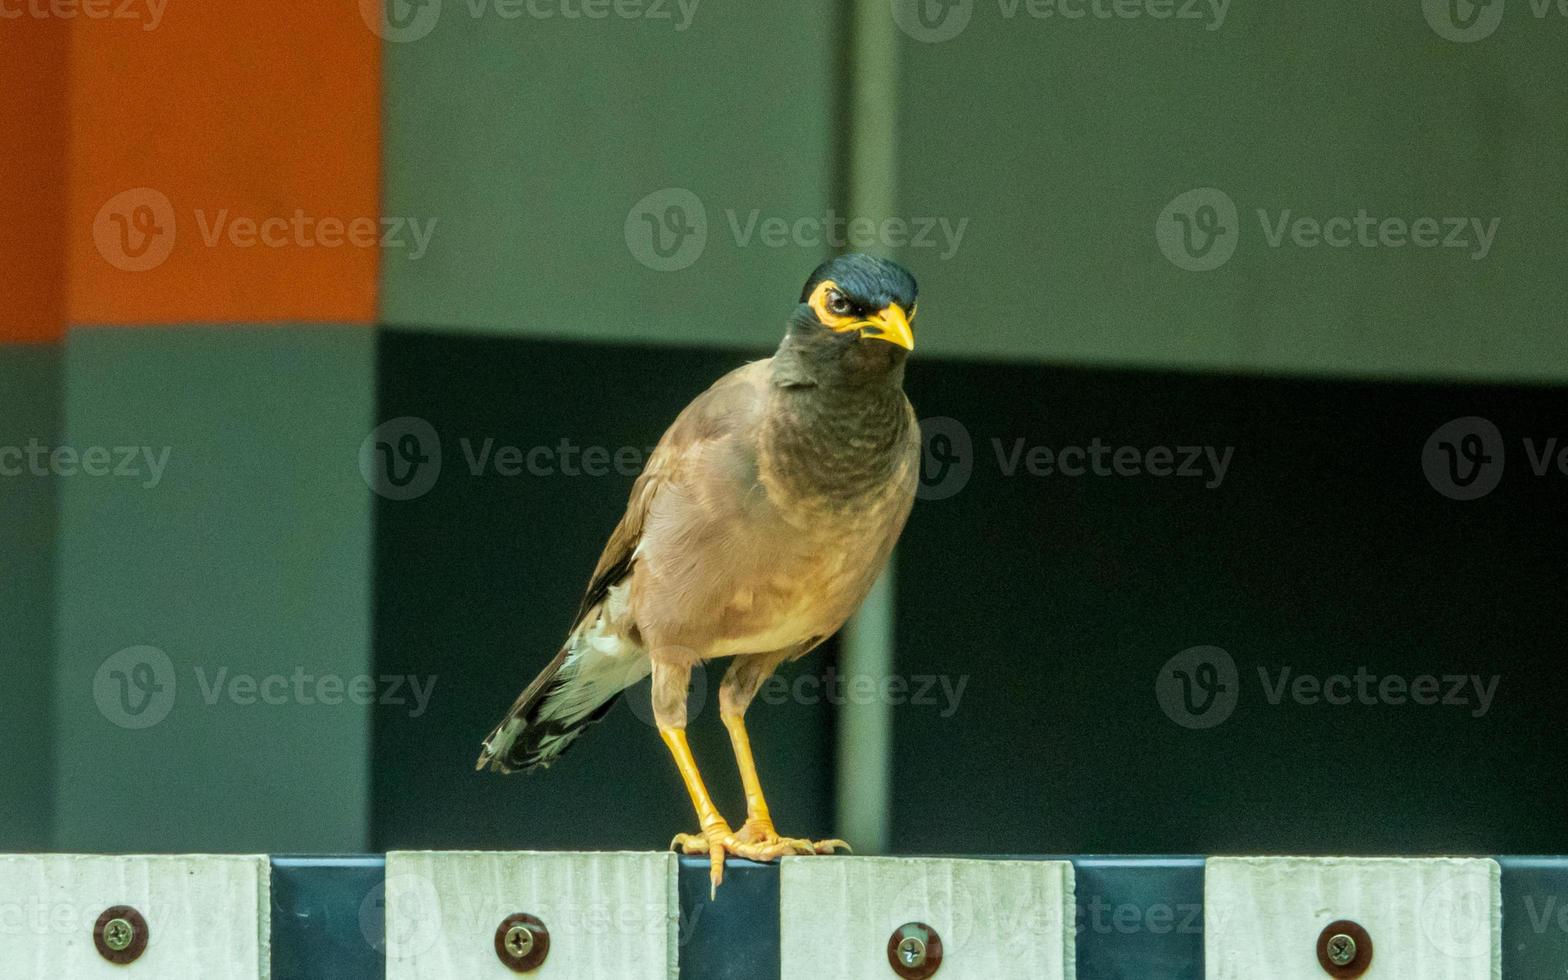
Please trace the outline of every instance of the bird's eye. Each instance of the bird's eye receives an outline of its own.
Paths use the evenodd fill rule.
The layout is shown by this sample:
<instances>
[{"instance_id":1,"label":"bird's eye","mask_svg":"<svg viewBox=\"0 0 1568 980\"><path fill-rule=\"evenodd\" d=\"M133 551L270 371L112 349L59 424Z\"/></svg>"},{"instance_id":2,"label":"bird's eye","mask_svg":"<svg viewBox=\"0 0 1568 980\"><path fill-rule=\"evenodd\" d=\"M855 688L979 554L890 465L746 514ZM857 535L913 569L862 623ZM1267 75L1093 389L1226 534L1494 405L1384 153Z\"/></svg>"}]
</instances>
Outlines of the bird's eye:
<instances>
[{"instance_id":1,"label":"bird's eye","mask_svg":"<svg viewBox=\"0 0 1568 980\"><path fill-rule=\"evenodd\" d=\"M850 301L840 292L835 290L828 293L826 306L830 313L840 316L847 316L851 311L852 307Z\"/></svg>"}]
</instances>

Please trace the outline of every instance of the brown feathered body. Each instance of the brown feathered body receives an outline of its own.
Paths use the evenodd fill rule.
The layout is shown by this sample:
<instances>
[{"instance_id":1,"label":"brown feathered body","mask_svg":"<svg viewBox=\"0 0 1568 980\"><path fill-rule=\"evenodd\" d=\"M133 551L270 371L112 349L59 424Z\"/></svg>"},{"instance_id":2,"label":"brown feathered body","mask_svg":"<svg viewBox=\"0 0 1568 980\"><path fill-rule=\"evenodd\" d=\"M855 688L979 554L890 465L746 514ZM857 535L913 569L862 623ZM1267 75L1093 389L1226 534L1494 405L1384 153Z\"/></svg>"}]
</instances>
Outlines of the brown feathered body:
<instances>
[{"instance_id":1,"label":"brown feathered body","mask_svg":"<svg viewBox=\"0 0 1568 980\"><path fill-rule=\"evenodd\" d=\"M920 446L916 417L902 390L903 352L878 342L827 362L808 344L787 339L775 357L747 364L727 375L689 405L665 434L632 489L629 507L597 565L577 622L560 654L528 688L486 742L478 764L504 771L547 765L612 706L620 691L650 673L651 656L703 660L728 656L785 659L802 655L841 627L863 601L884 566L909 514L917 486Z\"/></svg>"}]
</instances>

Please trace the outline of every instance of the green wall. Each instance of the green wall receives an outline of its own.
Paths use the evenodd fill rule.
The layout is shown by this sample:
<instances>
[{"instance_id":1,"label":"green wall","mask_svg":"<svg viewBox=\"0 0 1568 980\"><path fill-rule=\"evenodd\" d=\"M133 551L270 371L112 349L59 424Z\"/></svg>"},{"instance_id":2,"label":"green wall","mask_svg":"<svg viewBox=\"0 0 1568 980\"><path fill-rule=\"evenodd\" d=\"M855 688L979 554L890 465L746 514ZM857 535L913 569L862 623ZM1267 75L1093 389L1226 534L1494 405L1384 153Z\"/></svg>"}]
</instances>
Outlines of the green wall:
<instances>
[{"instance_id":1,"label":"green wall","mask_svg":"<svg viewBox=\"0 0 1568 980\"><path fill-rule=\"evenodd\" d=\"M141 477L60 477L58 662L55 667L54 782L59 805L55 849L127 851L357 851L367 847L370 706L349 700L345 686L370 673L371 496L355 464L373 414L374 335L361 328L194 327L74 330L67 344L64 438L71 447L141 447L168 461L159 474L144 463ZM295 673L303 672L306 696L296 695ZM329 676L345 688L319 686Z\"/></svg>"},{"instance_id":2,"label":"green wall","mask_svg":"<svg viewBox=\"0 0 1568 980\"><path fill-rule=\"evenodd\" d=\"M766 247L759 233L737 244L730 217L745 230L754 209L761 216L821 215L832 203L836 145L843 137L835 116L835 48L840 12L829 0L785 4L698 4L686 30L673 20L502 20L490 6L476 19L467 4L449 3L428 36L386 45L386 186L385 214L438 220L427 255L389 255L383 268L383 319L391 325L652 343L707 343L748 348L775 344L794 297L823 250ZM682 268L670 270L656 256L643 214L662 222L667 215L706 229L705 240L661 231Z\"/></svg>"},{"instance_id":3,"label":"green wall","mask_svg":"<svg viewBox=\"0 0 1568 980\"><path fill-rule=\"evenodd\" d=\"M948 262L905 249L925 288L922 348L942 355L1274 372L1561 380L1568 376L1568 279L1562 276L1563 176L1568 167L1568 81L1562 72L1568 17L1535 18L1531 3L1510 3L1496 34L1470 44L1445 40L1427 23L1420 3L1231 3L1222 26L1210 31L1203 20L1072 20L1003 17L998 0L975 0L967 26L951 40L929 43L902 36L899 78L898 211L972 219L962 249ZM1499 222L1490 254L1477 261L1466 248L1271 246L1256 214L1261 208L1276 225L1282 211L1323 221L1364 209L1375 218L1474 217ZM1234 255L1212 272L1189 271L1168 260L1155 240L1156 219L1177 196L1199 187L1223 190L1238 210Z\"/></svg>"},{"instance_id":4,"label":"green wall","mask_svg":"<svg viewBox=\"0 0 1568 980\"><path fill-rule=\"evenodd\" d=\"M6 847L23 850L47 847L52 823L51 767L55 752L50 725L55 600L54 537L56 530L56 481L31 472L31 466L8 453L0 462L10 471L21 465L27 471L15 476L0 475L0 602L0 662L7 678L0 685L0 739L6 747L0 758L0 839ZM26 450L33 442L53 448L60 440L60 352L54 347L0 345L0 448Z\"/></svg>"},{"instance_id":5,"label":"green wall","mask_svg":"<svg viewBox=\"0 0 1568 980\"><path fill-rule=\"evenodd\" d=\"M439 221L427 255L391 255L384 271L386 320L402 326L653 343L705 343L747 349L772 340L803 275L831 248L821 229L830 215L904 222L860 244L900 255L924 283L921 353L957 357L1278 373L1542 380L1568 378L1568 286L1560 273L1562 175L1568 166L1568 85L1560 71L1568 18L1516 2L1491 35L1467 44L1440 36L1417 3L1291 5L1153 0L1134 18L1030 16L1058 4L1005 0L930 3L950 26L928 31L909 17L919 0L698 6L685 31L672 22L506 19L450 4L428 35L387 45L388 213ZM1384 246L1379 225L1365 232L1373 246L1298 245L1293 222L1356 219L1362 212L1389 225L1385 240L1410 242L1413 224L1465 219L1467 247ZM1166 258L1155 225L1173 202L1189 217L1212 199L1232 256L1208 272ZM706 245L647 265L647 215L705 229ZM1224 195L1192 202L1181 195L1206 187Z\"/></svg>"}]
</instances>

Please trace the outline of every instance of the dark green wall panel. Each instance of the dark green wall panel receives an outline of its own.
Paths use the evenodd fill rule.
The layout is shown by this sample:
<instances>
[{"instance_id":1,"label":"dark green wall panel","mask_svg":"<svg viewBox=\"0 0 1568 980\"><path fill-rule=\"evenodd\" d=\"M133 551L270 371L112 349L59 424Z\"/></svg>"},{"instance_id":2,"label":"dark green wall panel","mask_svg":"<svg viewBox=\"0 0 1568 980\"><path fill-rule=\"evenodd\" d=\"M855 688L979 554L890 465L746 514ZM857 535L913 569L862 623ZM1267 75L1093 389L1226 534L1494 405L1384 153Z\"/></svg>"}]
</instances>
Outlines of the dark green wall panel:
<instances>
[{"instance_id":1,"label":"dark green wall panel","mask_svg":"<svg viewBox=\"0 0 1568 980\"><path fill-rule=\"evenodd\" d=\"M1048 3L966 2L928 5L963 29L948 40L926 42L885 23L899 43L897 213L970 221L960 249L945 262L934 249L903 249L923 284L922 350L947 355L1274 372L1561 380L1568 375L1568 281L1560 274L1564 222L1562 176L1568 168L1568 81L1561 70L1568 23L1554 8L1542 19L1527 2L1511 3L1494 35L1468 44L1445 40L1424 20L1422 3ZM1257 215L1261 208L1274 224L1287 209L1293 217L1468 218L1499 221L1491 252L1477 261L1463 248L1271 246ZM1156 240L1156 219L1180 195L1198 188L1218 188L1236 206L1239 229L1217 211L1235 253L1212 272L1187 271L1166 258ZM1198 13L1197 19L1031 17L1029 9L1147 11ZM919 0L895 0L894 9L911 9Z\"/></svg>"},{"instance_id":2,"label":"dark green wall panel","mask_svg":"<svg viewBox=\"0 0 1568 980\"><path fill-rule=\"evenodd\" d=\"M898 672L968 679L960 709L950 717L910 707L895 712L894 772L934 773L930 780L894 779L893 843L898 850L1021 853L1560 853L1568 843L1568 790L1554 775L1568 764L1568 750L1555 735L1568 693L1561 642L1568 625L1568 526L1562 508L1568 472L1536 476L1524 440L1557 456L1568 442L1568 399L1562 389L1409 385L1247 379L920 361L911 368L909 390L922 415L951 417L945 451L968 462L929 471L947 497L918 502L898 554ZM1223 482L1206 477L1034 474L1004 469L1016 449L1092 447L1096 439L1108 447L1235 447ZM1268 693L1288 665L1295 676L1477 676L1497 686L1486 708L1468 687L1469 705L1395 703L1372 693L1373 704L1310 703ZM1502 436L1500 483L1480 500L1451 500L1423 475L1423 450L1439 427L1462 415L1488 418ZM1229 694L1206 706L1207 678L1172 658L1196 645L1222 648L1237 672L1226 678L1221 657L1209 659ZM1156 685L1180 684L1176 669L1195 679L1194 714L1166 713Z\"/></svg>"},{"instance_id":3,"label":"dark green wall panel","mask_svg":"<svg viewBox=\"0 0 1568 980\"><path fill-rule=\"evenodd\" d=\"M54 574L57 480L34 472L32 464L11 450L27 452L33 445L54 448L60 439L60 348L42 345L0 345L0 466L7 472L0 475L0 661L7 678L0 686L0 738L6 749L0 756L0 850L25 851L49 847L52 812L50 769L54 748L50 734L51 700L48 695L53 675Z\"/></svg>"},{"instance_id":4,"label":"dark green wall panel","mask_svg":"<svg viewBox=\"0 0 1568 980\"><path fill-rule=\"evenodd\" d=\"M162 473L61 479L59 662L55 674L55 780L59 806L56 847L69 850L357 851L367 847L370 707L351 698L348 685L370 675L371 494L358 471L357 452L372 427L374 334L361 328L198 327L73 330L67 348L65 438L74 447L146 447L168 458Z\"/></svg>"},{"instance_id":5,"label":"dark green wall panel","mask_svg":"<svg viewBox=\"0 0 1568 980\"><path fill-rule=\"evenodd\" d=\"M413 249L389 251L383 267L383 321L423 329L478 330L641 343L704 343L739 347L772 346L806 275L829 251L822 243L769 246L760 234L745 235L752 213L792 221L826 214L838 142L834 102L839 12L829 0L787 4L696 4L688 25L675 2L641 7L672 12L672 19L539 19L526 14L506 20L494 5L446 2L435 20L386 45L386 214L437 222L427 253L416 259ZM650 267L645 213L662 222L667 214L706 231L705 246L694 236L669 269ZM679 239L665 228L663 240L673 248Z\"/></svg>"}]
</instances>

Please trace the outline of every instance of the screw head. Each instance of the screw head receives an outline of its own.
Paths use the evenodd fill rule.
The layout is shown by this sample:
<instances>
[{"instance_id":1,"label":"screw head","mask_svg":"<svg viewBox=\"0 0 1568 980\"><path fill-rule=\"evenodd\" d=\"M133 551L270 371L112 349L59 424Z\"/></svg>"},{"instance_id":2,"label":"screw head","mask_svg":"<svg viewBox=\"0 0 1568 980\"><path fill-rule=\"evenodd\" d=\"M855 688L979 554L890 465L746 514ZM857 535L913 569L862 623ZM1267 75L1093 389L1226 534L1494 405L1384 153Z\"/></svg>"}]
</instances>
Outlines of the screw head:
<instances>
[{"instance_id":1,"label":"screw head","mask_svg":"<svg viewBox=\"0 0 1568 980\"><path fill-rule=\"evenodd\" d=\"M550 942L549 930L540 919L527 913L518 913L505 918L497 928L494 939L495 952L502 963L514 972L521 973L532 971L544 962L548 955Z\"/></svg>"},{"instance_id":2,"label":"screw head","mask_svg":"<svg viewBox=\"0 0 1568 980\"><path fill-rule=\"evenodd\" d=\"M1336 933L1327 940L1327 953L1331 963L1338 966L1347 965L1355 959L1358 949L1354 938L1343 933Z\"/></svg>"},{"instance_id":3,"label":"screw head","mask_svg":"<svg viewBox=\"0 0 1568 980\"><path fill-rule=\"evenodd\" d=\"M888 959L894 973L904 980L924 980L934 975L941 965L943 952L941 939L938 933L927 924L919 922L909 922L895 930L888 941L887 950Z\"/></svg>"},{"instance_id":4,"label":"screw head","mask_svg":"<svg viewBox=\"0 0 1568 980\"><path fill-rule=\"evenodd\" d=\"M121 952L130 946L135 936L135 927L125 919L116 917L110 920L104 927L104 942L112 951Z\"/></svg>"},{"instance_id":5,"label":"screw head","mask_svg":"<svg viewBox=\"0 0 1568 980\"><path fill-rule=\"evenodd\" d=\"M534 936L531 930L525 924L513 925L506 933L505 944L508 951L514 958L520 959L527 956L532 950L534 945Z\"/></svg>"},{"instance_id":6,"label":"screw head","mask_svg":"<svg viewBox=\"0 0 1568 980\"><path fill-rule=\"evenodd\" d=\"M1336 978L1359 978L1370 968L1373 955L1373 945L1370 936L1362 926L1352 920L1339 920L1329 924L1320 932L1317 942L1317 956L1321 967L1329 975Z\"/></svg>"},{"instance_id":7,"label":"screw head","mask_svg":"<svg viewBox=\"0 0 1568 980\"><path fill-rule=\"evenodd\" d=\"M134 908L129 906L114 906L101 913L94 925L93 934L94 945L101 957L110 962L121 965L133 962L143 954L147 946L149 931L145 918Z\"/></svg>"}]
</instances>

